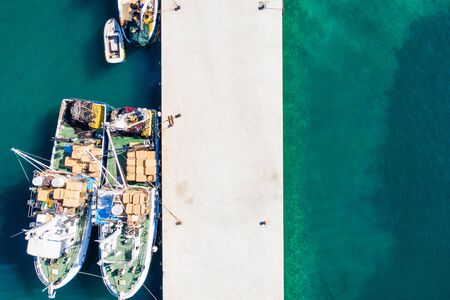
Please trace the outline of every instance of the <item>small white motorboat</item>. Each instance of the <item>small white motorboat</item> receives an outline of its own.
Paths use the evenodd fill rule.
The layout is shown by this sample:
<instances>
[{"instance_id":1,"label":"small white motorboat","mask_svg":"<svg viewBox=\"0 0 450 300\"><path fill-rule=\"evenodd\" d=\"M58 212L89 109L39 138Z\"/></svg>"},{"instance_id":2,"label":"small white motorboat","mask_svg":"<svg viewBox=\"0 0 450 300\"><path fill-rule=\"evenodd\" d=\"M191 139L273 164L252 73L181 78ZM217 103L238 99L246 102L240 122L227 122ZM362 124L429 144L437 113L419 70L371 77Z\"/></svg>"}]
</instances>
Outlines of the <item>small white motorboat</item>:
<instances>
[{"instance_id":1,"label":"small white motorboat","mask_svg":"<svg viewBox=\"0 0 450 300\"><path fill-rule=\"evenodd\" d=\"M121 28L115 19L111 18L105 23L104 30L104 46L105 58L108 63L119 63L123 62L125 58L125 54L124 43Z\"/></svg>"}]
</instances>

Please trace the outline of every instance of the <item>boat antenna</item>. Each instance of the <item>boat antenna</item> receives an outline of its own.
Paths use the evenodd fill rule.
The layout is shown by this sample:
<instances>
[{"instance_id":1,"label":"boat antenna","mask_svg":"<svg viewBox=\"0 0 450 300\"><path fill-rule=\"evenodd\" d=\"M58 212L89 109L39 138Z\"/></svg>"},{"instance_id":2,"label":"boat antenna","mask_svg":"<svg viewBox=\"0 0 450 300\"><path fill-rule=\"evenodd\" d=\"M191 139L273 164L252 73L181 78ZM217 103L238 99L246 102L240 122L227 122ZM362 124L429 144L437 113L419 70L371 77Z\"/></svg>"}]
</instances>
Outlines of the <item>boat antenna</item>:
<instances>
[{"instance_id":1,"label":"boat antenna","mask_svg":"<svg viewBox=\"0 0 450 300\"><path fill-rule=\"evenodd\" d=\"M110 144L112 147L113 154L116 161L117 166L119 170L120 175L122 180L122 184L125 188L127 187L125 177L122 168L118 159L114 144L113 145L112 137L110 131L110 123L107 123L105 124L106 128L106 133L107 133Z\"/></svg>"},{"instance_id":2,"label":"boat antenna","mask_svg":"<svg viewBox=\"0 0 450 300\"><path fill-rule=\"evenodd\" d=\"M21 230L21 231L15 234L14 234L11 236L9 237L11 238L15 237L28 231L24 229Z\"/></svg>"},{"instance_id":3,"label":"boat antenna","mask_svg":"<svg viewBox=\"0 0 450 300\"><path fill-rule=\"evenodd\" d=\"M48 290L48 298L50 299L54 299L56 296L56 292L53 288L53 283L51 283Z\"/></svg>"}]
</instances>

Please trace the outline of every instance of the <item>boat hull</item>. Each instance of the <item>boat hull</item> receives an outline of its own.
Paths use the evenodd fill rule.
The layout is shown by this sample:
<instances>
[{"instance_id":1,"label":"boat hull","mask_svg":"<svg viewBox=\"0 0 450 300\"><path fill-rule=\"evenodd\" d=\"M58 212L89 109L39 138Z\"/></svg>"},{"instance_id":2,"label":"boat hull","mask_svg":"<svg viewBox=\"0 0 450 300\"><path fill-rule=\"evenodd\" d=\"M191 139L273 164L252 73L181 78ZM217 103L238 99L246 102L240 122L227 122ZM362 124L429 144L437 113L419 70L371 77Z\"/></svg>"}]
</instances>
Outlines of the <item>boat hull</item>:
<instances>
[{"instance_id":1,"label":"boat hull","mask_svg":"<svg viewBox=\"0 0 450 300\"><path fill-rule=\"evenodd\" d=\"M122 63L125 59L125 52L124 41L122 33L122 29L115 19L111 18L106 23L104 27L104 50L105 58L108 63Z\"/></svg>"},{"instance_id":2,"label":"boat hull","mask_svg":"<svg viewBox=\"0 0 450 300\"><path fill-rule=\"evenodd\" d=\"M99 244L99 262L104 283L112 295L121 299L127 299L132 297L137 293L144 283L149 271L153 255L153 251L156 241L160 208L160 139L159 135L160 127L159 114L154 111L146 110L152 113L152 132L151 142L153 142L155 154L156 166L156 175L153 183L154 185L148 198L151 202L151 210L142 224L143 230L147 230L144 238L146 242L146 246L145 250L141 248L143 252L139 254L139 257L144 257L143 261L140 265L144 267L138 277L133 278L133 284L124 292L118 292L117 284L120 278L115 278L111 275L110 262L105 260L109 253L103 253L102 244ZM109 225L104 223L99 223L99 240L102 241L107 238L106 229ZM145 185L137 186L133 185L129 188L144 188ZM111 114L113 116L114 110ZM118 269L116 265L115 269Z\"/></svg>"},{"instance_id":3,"label":"boat hull","mask_svg":"<svg viewBox=\"0 0 450 300\"><path fill-rule=\"evenodd\" d=\"M151 263L153 252L153 248L156 238L156 234L157 222L154 221L155 218L153 214L152 220L148 220L149 224L153 225L149 226L147 238L148 241L154 241L148 245L145 254L145 261L144 265L145 267L136 281L128 292L124 294L119 294L114 284L109 280L109 276L105 275L107 274L106 266L103 262L100 266L103 279L105 285L111 294L115 297L120 297L120 299L128 299L132 297L137 293L144 283L149 271ZM99 232L103 232L102 231L104 225L99 226L99 227ZM100 258L101 260L101 252L102 250L99 246ZM101 240L105 238L100 235L99 239Z\"/></svg>"},{"instance_id":4,"label":"boat hull","mask_svg":"<svg viewBox=\"0 0 450 300\"><path fill-rule=\"evenodd\" d=\"M86 179L87 187L85 193L87 201L80 207L84 208L70 218L73 220L77 220L74 244L64 251L64 255L55 259L44 258L39 255L34 257L34 265L36 273L41 282L48 288L49 293L49 297L54 297L53 291L61 288L71 281L79 272L85 260L92 228L91 217L92 219L92 203L95 198L98 187L100 183L103 179L103 175L94 178L90 178L83 174L75 175L65 168L62 156L62 150L65 146L73 144L71 141L61 141L64 136L63 131L67 129L68 125L64 123L64 118L66 113L67 105L74 101L86 101L77 99L63 99L61 104L50 163L50 167L55 171L50 171L51 174L62 174L69 177L82 178ZM102 105L104 111L99 122L104 124L106 118L107 106L101 103L91 102ZM101 154L104 156L106 140L103 133L101 140ZM56 274L52 273L55 269L59 271Z\"/></svg>"},{"instance_id":5,"label":"boat hull","mask_svg":"<svg viewBox=\"0 0 450 300\"><path fill-rule=\"evenodd\" d=\"M150 4L153 9L150 17L148 18L154 20L149 24L146 23L141 10L138 10L139 14L136 16L137 20L132 18L129 11L130 2L127 0L118 0L118 7L120 24L124 38L129 43L135 46L142 47L148 46L159 40L160 30L160 17L158 12L160 3L159 0L155 0L139 1L145 7ZM147 24L143 26L141 23Z\"/></svg>"},{"instance_id":6,"label":"boat hull","mask_svg":"<svg viewBox=\"0 0 450 300\"><path fill-rule=\"evenodd\" d=\"M80 250L73 265L70 270L64 278L57 284L52 285L54 290L59 289L63 287L68 283L77 275L81 268L85 260L88 248L89 242L90 237L92 229L91 220L91 211L92 210L88 209L88 213L84 221L84 226L83 235L81 239L82 245ZM43 284L48 288L51 282L43 270L40 262L41 258L35 256L34 263L35 269L38 277Z\"/></svg>"}]
</instances>

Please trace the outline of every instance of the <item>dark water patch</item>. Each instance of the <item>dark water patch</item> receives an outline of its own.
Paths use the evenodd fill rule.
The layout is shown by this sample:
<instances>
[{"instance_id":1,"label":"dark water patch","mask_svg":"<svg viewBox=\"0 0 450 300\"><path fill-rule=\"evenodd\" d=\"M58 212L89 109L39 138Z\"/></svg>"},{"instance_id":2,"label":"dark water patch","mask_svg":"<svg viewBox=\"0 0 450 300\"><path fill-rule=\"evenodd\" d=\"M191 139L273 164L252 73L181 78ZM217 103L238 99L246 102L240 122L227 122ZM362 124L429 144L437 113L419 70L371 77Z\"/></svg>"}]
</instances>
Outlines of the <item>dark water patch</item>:
<instances>
[{"instance_id":1,"label":"dark water patch","mask_svg":"<svg viewBox=\"0 0 450 300\"><path fill-rule=\"evenodd\" d=\"M407 36L407 30L413 21L447 8L450 1L379 1L375 2L359 1L287 1L284 23L284 126L285 205L285 292L287 299L362 299L366 292L366 284L378 270L391 263L393 250L397 245L388 223L390 216L378 204L378 199L374 199L377 191L384 188L384 181L377 164L383 152L389 124L385 121L390 99L386 92L391 87L398 64L396 54Z\"/></svg>"},{"instance_id":2,"label":"dark water patch","mask_svg":"<svg viewBox=\"0 0 450 300\"><path fill-rule=\"evenodd\" d=\"M27 229L29 222L33 221L26 216L27 208L26 199L28 199L30 194L23 186L27 186L26 180L21 180L15 185L2 191L0 194L1 205L0 205L3 217L0 222L0 237L3 245L0 249L0 268L5 277L12 279L14 283L13 285L5 284L1 285L0 290L0 295L16 294L9 288L14 287L24 291L28 291L28 295L40 295L39 285L40 281L34 273L33 258L26 254L26 242L23 233L11 238L11 236L21 232L22 229ZM30 272L23 272L24 267L32 271Z\"/></svg>"},{"instance_id":3,"label":"dark water patch","mask_svg":"<svg viewBox=\"0 0 450 300\"><path fill-rule=\"evenodd\" d=\"M377 205L387 215L389 227L396 241L394 252L389 264L380 267L373 278L367 281L365 299L446 299L450 297L450 243L447 239L450 235L450 141L449 137L450 127L450 16L448 12L431 16L413 23L409 31L409 37L397 53L398 67L393 85L389 91L390 102L388 124L389 134L378 164L383 183L374 200Z\"/></svg>"}]
</instances>

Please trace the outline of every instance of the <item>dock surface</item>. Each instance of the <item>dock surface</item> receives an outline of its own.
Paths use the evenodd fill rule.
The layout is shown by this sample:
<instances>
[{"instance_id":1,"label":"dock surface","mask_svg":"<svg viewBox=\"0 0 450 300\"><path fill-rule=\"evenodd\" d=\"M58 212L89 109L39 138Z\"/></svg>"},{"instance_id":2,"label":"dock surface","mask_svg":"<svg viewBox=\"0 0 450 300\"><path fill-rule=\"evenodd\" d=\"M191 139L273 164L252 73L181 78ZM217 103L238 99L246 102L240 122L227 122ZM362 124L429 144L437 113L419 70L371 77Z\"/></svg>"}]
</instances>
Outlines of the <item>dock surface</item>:
<instances>
[{"instance_id":1,"label":"dock surface","mask_svg":"<svg viewBox=\"0 0 450 300\"><path fill-rule=\"evenodd\" d=\"M282 11L275 9L258 10L258 1L213 1L209 0L175 1L181 8L175 12L173 2L164 0L162 10L162 107L163 121L170 115L181 114L172 127L162 131L163 185L162 200L166 208L163 213L163 300L283 299L283 145L282 112ZM271 8L281 8L281 2L271 1L266 5ZM176 225L176 220L167 209L181 220L182 225Z\"/></svg>"}]
</instances>

